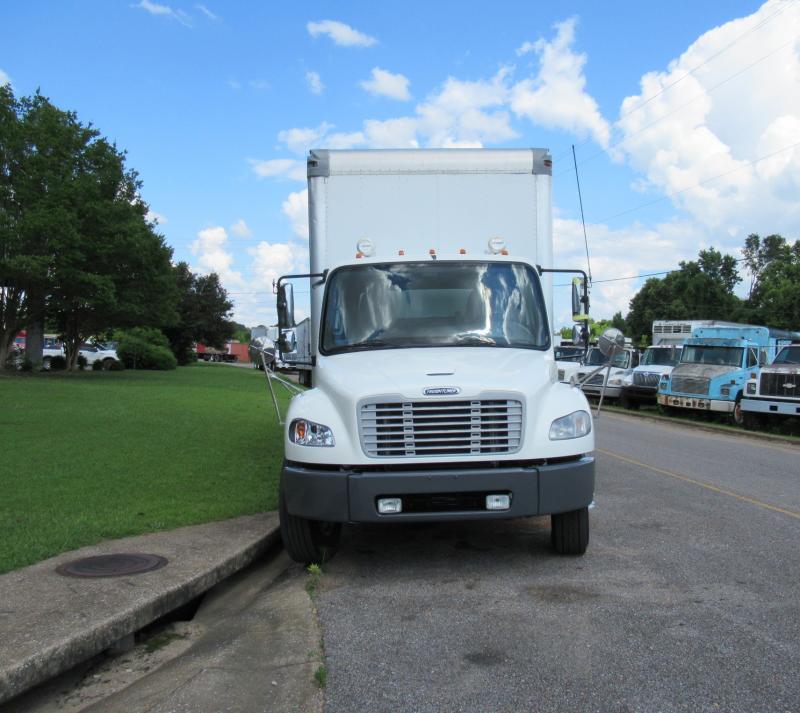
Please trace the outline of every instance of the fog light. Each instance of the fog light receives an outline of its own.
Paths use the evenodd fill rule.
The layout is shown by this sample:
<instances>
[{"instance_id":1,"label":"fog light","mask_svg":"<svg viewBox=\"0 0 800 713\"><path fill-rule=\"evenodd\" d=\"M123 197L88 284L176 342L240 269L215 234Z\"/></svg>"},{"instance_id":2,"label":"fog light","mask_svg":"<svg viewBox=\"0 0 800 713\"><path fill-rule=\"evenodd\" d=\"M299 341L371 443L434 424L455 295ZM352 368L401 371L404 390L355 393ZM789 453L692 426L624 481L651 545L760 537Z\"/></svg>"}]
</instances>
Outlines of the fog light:
<instances>
[{"instance_id":1,"label":"fog light","mask_svg":"<svg viewBox=\"0 0 800 713\"><path fill-rule=\"evenodd\" d=\"M401 498L380 498L378 501L378 512L381 514L393 514L402 512L402 503Z\"/></svg>"},{"instance_id":2,"label":"fog light","mask_svg":"<svg viewBox=\"0 0 800 713\"><path fill-rule=\"evenodd\" d=\"M509 510L511 498L510 494L491 494L486 496L486 510Z\"/></svg>"}]
</instances>

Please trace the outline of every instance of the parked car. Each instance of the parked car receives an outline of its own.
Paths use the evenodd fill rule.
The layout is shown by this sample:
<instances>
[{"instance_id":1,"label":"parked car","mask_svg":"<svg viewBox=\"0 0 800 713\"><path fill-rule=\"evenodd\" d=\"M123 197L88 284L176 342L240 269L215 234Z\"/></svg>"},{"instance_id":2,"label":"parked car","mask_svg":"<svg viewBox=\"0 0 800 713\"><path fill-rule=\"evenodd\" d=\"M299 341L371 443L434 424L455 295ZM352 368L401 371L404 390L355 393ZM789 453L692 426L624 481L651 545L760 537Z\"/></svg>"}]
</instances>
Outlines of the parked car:
<instances>
[{"instance_id":1,"label":"parked car","mask_svg":"<svg viewBox=\"0 0 800 713\"><path fill-rule=\"evenodd\" d=\"M117 352L113 349L108 349L107 345L100 343L84 343L79 350L79 355L86 358L87 365L91 367L94 362L101 361L104 369L110 368L112 363L118 360ZM50 368L51 364L52 358L60 356L65 358L66 354L63 344L49 338L45 338L45 345L43 349L42 368L46 370Z\"/></svg>"},{"instance_id":2,"label":"parked car","mask_svg":"<svg viewBox=\"0 0 800 713\"><path fill-rule=\"evenodd\" d=\"M741 406L744 426L748 428L756 428L762 425L768 420L791 417L800 417L800 342L782 348L770 365L762 367L759 374L752 373L746 384Z\"/></svg>"},{"instance_id":3,"label":"parked car","mask_svg":"<svg viewBox=\"0 0 800 713\"><path fill-rule=\"evenodd\" d=\"M639 351L632 347L627 347L615 354L611 360L611 370L606 369L592 376L582 387L585 394L591 397L600 397L606 378L608 379L605 390L605 399L618 399L622 390L622 380L639 362ZM608 358L602 353L598 347L591 347L587 353L585 360L573 377L576 381L583 378L599 366L608 364Z\"/></svg>"}]
</instances>

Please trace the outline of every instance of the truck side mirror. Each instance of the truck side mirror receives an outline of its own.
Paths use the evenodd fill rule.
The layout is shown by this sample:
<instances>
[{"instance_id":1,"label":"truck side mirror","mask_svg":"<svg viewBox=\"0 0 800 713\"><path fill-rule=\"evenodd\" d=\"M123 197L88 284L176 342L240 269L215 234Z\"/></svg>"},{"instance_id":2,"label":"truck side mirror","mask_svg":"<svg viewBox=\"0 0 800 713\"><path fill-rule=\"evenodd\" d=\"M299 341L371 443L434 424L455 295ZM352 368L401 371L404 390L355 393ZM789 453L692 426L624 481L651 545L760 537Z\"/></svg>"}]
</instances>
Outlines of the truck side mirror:
<instances>
[{"instance_id":1,"label":"truck side mirror","mask_svg":"<svg viewBox=\"0 0 800 713\"><path fill-rule=\"evenodd\" d=\"M275 359L275 354L276 350L274 342L265 336L253 338L248 346L251 352L259 355L259 359L263 356L264 363L268 365L272 363Z\"/></svg>"},{"instance_id":2,"label":"truck side mirror","mask_svg":"<svg viewBox=\"0 0 800 713\"><path fill-rule=\"evenodd\" d=\"M583 278L575 277L572 281L572 305L573 321L580 322L588 319L587 308L583 296L585 286Z\"/></svg>"},{"instance_id":3,"label":"truck side mirror","mask_svg":"<svg viewBox=\"0 0 800 713\"><path fill-rule=\"evenodd\" d=\"M293 331L288 331L281 334L278 343L278 347L282 354L289 354L296 351L297 348L296 337Z\"/></svg>"},{"instance_id":4,"label":"truck side mirror","mask_svg":"<svg viewBox=\"0 0 800 713\"><path fill-rule=\"evenodd\" d=\"M280 284L278 288L277 305L278 323L279 329L289 329L295 327L294 309L293 288L290 283Z\"/></svg>"},{"instance_id":5,"label":"truck side mirror","mask_svg":"<svg viewBox=\"0 0 800 713\"><path fill-rule=\"evenodd\" d=\"M604 356L610 359L617 353L623 350L625 345L625 339L623 333L618 329L612 327L605 330L599 338L598 343L598 348Z\"/></svg>"}]
</instances>

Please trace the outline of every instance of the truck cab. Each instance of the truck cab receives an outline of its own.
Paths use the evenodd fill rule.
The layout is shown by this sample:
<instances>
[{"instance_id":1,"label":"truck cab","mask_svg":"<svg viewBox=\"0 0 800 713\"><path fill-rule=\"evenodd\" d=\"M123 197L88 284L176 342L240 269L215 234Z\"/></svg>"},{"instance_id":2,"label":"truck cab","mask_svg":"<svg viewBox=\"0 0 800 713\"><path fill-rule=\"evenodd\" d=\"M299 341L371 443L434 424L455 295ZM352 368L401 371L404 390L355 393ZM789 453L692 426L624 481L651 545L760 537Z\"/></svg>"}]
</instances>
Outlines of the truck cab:
<instances>
[{"instance_id":1,"label":"truck cab","mask_svg":"<svg viewBox=\"0 0 800 713\"><path fill-rule=\"evenodd\" d=\"M658 387L663 376L668 375L679 362L682 347L674 345L658 345L647 347L638 365L622 377L620 399L620 405L626 408L637 408L642 404L655 404L657 399Z\"/></svg>"},{"instance_id":2,"label":"truck cab","mask_svg":"<svg viewBox=\"0 0 800 713\"><path fill-rule=\"evenodd\" d=\"M744 427L749 428L756 428L771 420L790 417L800 417L800 342L783 347L768 366L761 367L760 373L752 373L746 384L745 391L741 404Z\"/></svg>"},{"instance_id":3,"label":"truck cab","mask_svg":"<svg viewBox=\"0 0 800 713\"><path fill-rule=\"evenodd\" d=\"M551 156L542 149L458 150L312 151L308 159L310 274L283 276L278 282L278 316L282 331L294 328L291 280L304 280L310 291L311 382L314 386L291 399L284 425L285 460L280 477L280 528L288 555L298 561L316 563L336 550L342 523L399 523L498 519L550 515L552 547L561 554L583 554L589 542L589 510L594 490L594 432L589 406L581 390L558 381L552 341L552 256Z\"/></svg>"},{"instance_id":4,"label":"truck cab","mask_svg":"<svg viewBox=\"0 0 800 713\"><path fill-rule=\"evenodd\" d=\"M610 360L610 372L608 369L601 371L590 378L582 387L584 393L590 396L599 398L605 382L605 399L616 399L620 397L624 377L639 363L639 351L629 345L615 354ZM595 346L588 350L580 368L575 372L574 380L580 380L587 376L592 370L600 366L609 364L609 358L601 352L600 348Z\"/></svg>"},{"instance_id":5,"label":"truck cab","mask_svg":"<svg viewBox=\"0 0 800 713\"><path fill-rule=\"evenodd\" d=\"M738 424L743 424L741 404L745 382L765 364L787 340L788 333L766 327L745 325L698 326L683 346L680 362L669 375L663 376L659 385L658 402L661 407L667 409L687 409L730 414L733 421Z\"/></svg>"}]
</instances>

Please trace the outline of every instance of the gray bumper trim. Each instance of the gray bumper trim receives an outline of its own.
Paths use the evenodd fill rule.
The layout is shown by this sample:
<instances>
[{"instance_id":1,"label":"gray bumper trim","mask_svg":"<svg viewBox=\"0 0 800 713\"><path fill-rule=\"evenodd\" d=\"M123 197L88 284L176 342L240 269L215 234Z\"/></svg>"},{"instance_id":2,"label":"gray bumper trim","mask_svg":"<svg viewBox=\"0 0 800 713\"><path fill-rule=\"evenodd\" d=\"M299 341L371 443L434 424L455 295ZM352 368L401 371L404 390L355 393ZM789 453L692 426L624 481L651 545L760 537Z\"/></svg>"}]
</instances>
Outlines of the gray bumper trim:
<instances>
[{"instance_id":1,"label":"gray bumper trim","mask_svg":"<svg viewBox=\"0 0 800 713\"><path fill-rule=\"evenodd\" d=\"M284 463L281 475L281 484L289 513L310 519L337 522L365 522L432 521L512 518L566 512L588 506L593 499L595 475L594 457L585 456L578 460L542 466L475 469L463 468L377 472L352 469L339 471L321 470L295 463ZM467 492L511 492L512 498L511 509L504 511L472 511L405 513L382 515L377 512L376 499L381 496L459 493Z\"/></svg>"}]
</instances>

